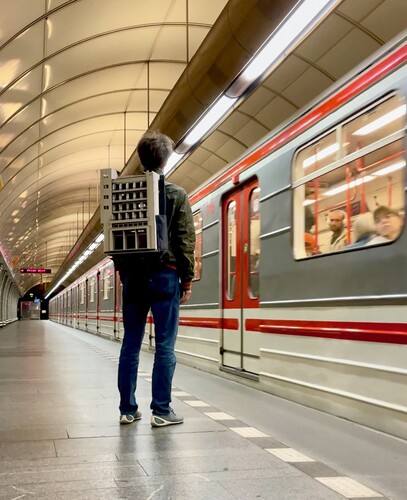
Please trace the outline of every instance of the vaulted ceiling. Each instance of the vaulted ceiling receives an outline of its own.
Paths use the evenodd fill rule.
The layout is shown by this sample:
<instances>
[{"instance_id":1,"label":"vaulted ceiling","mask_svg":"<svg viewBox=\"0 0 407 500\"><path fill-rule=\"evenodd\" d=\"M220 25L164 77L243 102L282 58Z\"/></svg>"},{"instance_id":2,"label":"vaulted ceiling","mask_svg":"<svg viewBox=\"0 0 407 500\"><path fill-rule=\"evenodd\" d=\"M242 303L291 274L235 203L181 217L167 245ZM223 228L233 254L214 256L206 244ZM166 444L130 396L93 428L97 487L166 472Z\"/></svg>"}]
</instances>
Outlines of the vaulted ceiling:
<instances>
[{"instance_id":1,"label":"vaulted ceiling","mask_svg":"<svg viewBox=\"0 0 407 500\"><path fill-rule=\"evenodd\" d=\"M15 279L22 293L43 279L52 281L99 205L99 169L111 168L128 173L137 169L137 158L133 153L140 136L149 128L158 128L178 140L198 116L234 78L295 2L278 0L137 0L0 0L0 178L0 240L2 252L15 272ZM403 0L343 0L322 23L257 86L237 108L170 176L170 180L183 186L190 192L238 157L267 133L289 119L331 85L384 44L407 29L407 3ZM46 277L18 274L21 267L49 267L54 272Z\"/></svg>"}]
</instances>

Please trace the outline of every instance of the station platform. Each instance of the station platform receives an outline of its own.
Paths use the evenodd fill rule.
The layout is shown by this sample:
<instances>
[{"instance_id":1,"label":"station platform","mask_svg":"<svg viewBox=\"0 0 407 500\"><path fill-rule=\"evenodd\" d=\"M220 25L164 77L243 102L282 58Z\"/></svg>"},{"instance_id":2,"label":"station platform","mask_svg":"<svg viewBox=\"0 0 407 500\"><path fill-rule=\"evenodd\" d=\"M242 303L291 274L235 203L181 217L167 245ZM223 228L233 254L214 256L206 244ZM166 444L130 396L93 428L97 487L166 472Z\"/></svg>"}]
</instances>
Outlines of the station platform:
<instances>
[{"instance_id":1,"label":"station platform","mask_svg":"<svg viewBox=\"0 0 407 500\"><path fill-rule=\"evenodd\" d=\"M35 499L205 499L227 500L231 499L324 500L370 498L407 499L407 442L402 440L247 387L178 363L174 380L172 408L186 418L184 424L152 429L150 422L150 378L153 355L142 351L137 396L143 419L130 425L119 425L118 396L116 385L119 343L50 322L51 321L17 321L0 331L0 500Z\"/></svg>"}]
</instances>

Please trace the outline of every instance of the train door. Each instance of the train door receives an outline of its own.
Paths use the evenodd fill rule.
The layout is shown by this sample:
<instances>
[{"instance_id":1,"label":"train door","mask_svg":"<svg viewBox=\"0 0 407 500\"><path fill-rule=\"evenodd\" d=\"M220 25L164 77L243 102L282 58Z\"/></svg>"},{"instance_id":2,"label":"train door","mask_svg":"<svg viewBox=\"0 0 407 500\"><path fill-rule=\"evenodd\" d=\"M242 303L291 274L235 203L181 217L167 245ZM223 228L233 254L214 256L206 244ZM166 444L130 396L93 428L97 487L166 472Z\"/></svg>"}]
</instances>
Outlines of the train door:
<instances>
[{"instance_id":1,"label":"train door","mask_svg":"<svg viewBox=\"0 0 407 500\"><path fill-rule=\"evenodd\" d=\"M66 324L71 327L72 327L73 322L72 309L73 311L72 304L72 288L70 288L67 292L67 320Z\"/></svg>"},{"instance_id":2,"label":"train door","mask_svg":"<svg viewBox=\"0 0 407 500\"><path fill-rule=\"evenodd\" d=\"M87 282L86 278L81 278L83 279L79 282L78 295L78 320L77 324L79 329L86 330L87 324L87 307L86 303L87 299L87 293L86 286Z\"/></svg>"},{"instance_id":3,"label":"train door","mask_svg":"<svg viewBox=\"0 0 407 500\"><path fill-rule=\"evenodd\" d=\"M97 333L98 329L98 313L99 309L98 304L98 274L99 273L95 272L87 276L87 328L86 326L87 331L93 333Z\"/></svg>"},{"instance_id":4,"label":"train door","mask_svg":"<svg viewBox=\"0 0 407 500\"><path fill-rule=\"evenodd\" d=\"M78 284L75 284L73 288L71 289L72 299L72 310L71 308L72 318L71 323L72 327L76 329L78 326L77 318L78 312Z\"/></svg>"},{"instance_id":5,"label":"train door","mask_svg":"<svg viewBox=\"0 0 407 500\"><path fill-rule=\"evenodd\" d=\"M64 291L62 299L62 324L67 325L67 293Z\"/></svg>"},{"instance_id":6,"label":"train door","mask_svg":"<svg viewBox=\"0 0 407 500\"><path fill-rule=\"evenodd\" d=\"M223 324L221 353L223 368L249 375L259 373L259 352L255 337L245 329L245 323L246 317L253 317L253 310L259 307L259 294L260 220L259 201L260 189L256 179L232 191L222 201L222 292Z\"/></svg>"}]
</instances>

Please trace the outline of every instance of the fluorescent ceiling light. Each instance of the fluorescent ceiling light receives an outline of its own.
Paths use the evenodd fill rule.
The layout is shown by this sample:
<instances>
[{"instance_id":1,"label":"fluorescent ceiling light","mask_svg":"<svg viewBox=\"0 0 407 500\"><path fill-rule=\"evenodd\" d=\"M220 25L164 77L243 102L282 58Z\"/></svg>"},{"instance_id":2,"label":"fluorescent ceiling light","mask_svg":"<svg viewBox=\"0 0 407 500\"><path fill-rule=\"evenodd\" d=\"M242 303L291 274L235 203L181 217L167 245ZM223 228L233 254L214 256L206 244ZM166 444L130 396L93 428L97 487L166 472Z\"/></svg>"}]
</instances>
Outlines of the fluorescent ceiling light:
<instances>
[{"instance_id":1,"label":"fluorescent ceiling light","mask_svg":"<svg viewBox=\"0 0 407 500\"><path fill-rule=\"evenodd\" d=\"M309 199L308 199L304 201L303 204L304 207L307 206L311 205L315 203L315 200Z\"/></svg>"},{"instance_id":2,"label":"fluorescent ceiling light","mask_svg":"<svg viewBox=\"0 0 407 500\"><path fill-rule=\"evenodd\" d=\"M192 146L202 139L231 110L237 100L252 82L269 69L281 57L286 57L287 53L293 48L294 44L302 40L329 11L337 4L340 0L302 0L280 24L270 39L251 61L231 86L225 92L204 114L192 128L183 141L176 147L181 153L173 153L164 169L164 173L168 174L181 160L184 154L190 150ZM228 97L228 91L235 96Z\"/></svg>"},{"instance_id":3,"label":"fluorescent ceiling light","mask_svg":"<svg viewBox=\"0 0 407 500\"><path fill-rule=\"evenodd\" d=\"M280 25L266 44L249 64L239 77L249 83L253 82L259 77L274 63L281 57L285 57L294 44L299 41L298 38L303 38L327 13L338 1L326 0L304 0L289 15Z\"/></svg>"},{"instance_id":4,"label":"fluorescent ceiling light","mask_svg":"<svg viewBox=\"0 0 407 500\"><path fill-rule=\"evenodd\" d=\"M166 175L180 162L184 155L185 154L181 154L174 151L169 158L164 169L164 174Z\"/></svg>"},{"instance_id":5,"label":"fluorescent ceiling light","mask_svg":"<svg viewBox=\"0 0 407 500\"><path fill-rule=\"evenodd\" d=\"M311 156L307 158L303 161L303 168L307 168L313 165L315 162L327 157L333 154L339 150L339 145L338 143L334 143L318 152L314 155Z\"/></svg>"},{"instance_id":6,"label":"fluorescent ceiling light","mask_svg":"<svg viewBox=\"0 0 407 500\"><path fill-rule=\"evenodd\" d=\"M373 175L383 176L403 168L406 166L406 162L404 160L390 165L374 173Z\"/></svg>"},{"instance_id":7,"label":"fluorescent ceiling light","mask_svg":"<svg viewBox=\"0 0 407 500\"><path fill-rule=\"evenodd\" d=\"M402 105L389 112L385 114L354 132L352 135L366 135L371 133L399 118L406 114L406 105Z\"/></svg>"},{"instance_id":8,"label":"fluorescent ceiling light","mask_svg":"<svg viewBox=\"0 0 407 500\"><path fill-rule=\"evenodd\" d=\"M232 108L237 99L238 98L230 98L224 95L216 101L194 126L191 131L182 142L181 147L182 149L185 145L188 149L201 139L214 125L218 123L223 116Z\"/></svg>"},{"instance_id":9,"label":"fluorescent ceiling light","mask_svg":"<svg viewBox=\"0 0 407 500\"><path fill-rule=\"evenodd\" d=\"M363 183L366 183L371 181L375 178L372 176L365 176L365 177L357 179L356 180L333 189L329 190L323 194L326 196L332 196L340 193L347 190L348 189L358 186Z\"/></svg>"},{"instance_id":10,"label":"fluorescent ceiling light","mask_svg":"<svg viewBox=\"0 0 407 500\"><path fill-rule=\"evenodd\" d=\"M73 272L82 262L86 260L89 255L93 253L93 252L100 244L104 239L104 234L100 233L97 237L89 246L84 252L74 263L61 279L58 282L47 294L45 297L45 299L49 297L67 277L69 277Z\"/></svg>"}]
</instances>

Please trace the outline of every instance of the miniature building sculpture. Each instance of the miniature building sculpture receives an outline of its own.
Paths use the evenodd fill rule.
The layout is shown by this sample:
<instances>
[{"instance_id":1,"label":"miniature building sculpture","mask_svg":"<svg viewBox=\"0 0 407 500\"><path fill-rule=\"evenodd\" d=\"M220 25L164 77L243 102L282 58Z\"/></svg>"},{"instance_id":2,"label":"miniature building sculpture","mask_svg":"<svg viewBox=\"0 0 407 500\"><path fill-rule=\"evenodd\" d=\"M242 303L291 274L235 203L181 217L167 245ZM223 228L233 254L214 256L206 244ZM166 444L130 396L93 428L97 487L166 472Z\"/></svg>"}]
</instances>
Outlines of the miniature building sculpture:
<instances>
[{"instance_id":1,"label":"miniature building sculpture","mask_svg":"<svg viewBox=\"0 0 407 500\"><path fill-rule=\"evenodd\" d=\"M160 237L157 233L157 220L160 216L160 176L154 172L149 172L140 175L119 177L116 171L111 169L101 169L101 219L104 229L104 252L111 255L122 255L163 250ZM165 215L165 208L161 212ZM162 190L164 183L162 178Z\"/></svg>"}]
</instances>

